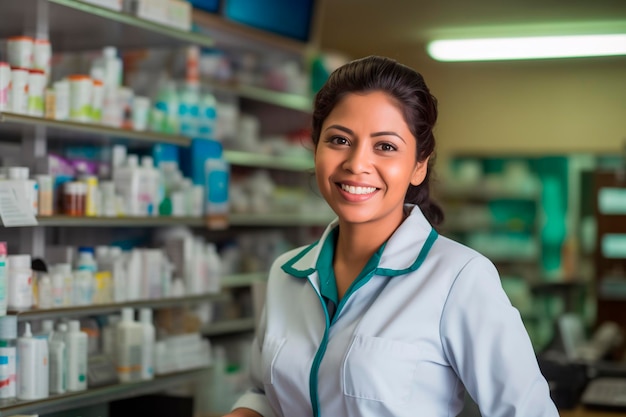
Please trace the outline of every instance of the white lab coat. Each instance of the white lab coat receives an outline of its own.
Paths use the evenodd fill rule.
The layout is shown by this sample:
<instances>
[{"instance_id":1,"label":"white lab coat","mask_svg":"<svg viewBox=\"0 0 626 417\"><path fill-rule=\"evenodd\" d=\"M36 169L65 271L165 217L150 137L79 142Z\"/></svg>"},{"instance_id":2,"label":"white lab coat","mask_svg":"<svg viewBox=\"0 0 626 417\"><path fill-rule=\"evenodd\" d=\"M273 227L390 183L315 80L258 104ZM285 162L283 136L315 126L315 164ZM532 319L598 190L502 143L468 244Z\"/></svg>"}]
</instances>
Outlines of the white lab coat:
<instances>
[{"instance_id":1,"label":"white lab coat","mask_svg":"<svg viewBox=\"0 0 626 417\"><path fill-rule=\"evenodd\" d=\"M484 256L454 241L437 235L419 209L413 206L411 213L386 243L378 267L371 278L355 291L345 295L331 326L319 293L319 278L315 267L323 242L337 223L331 222L318 243L288 252L275 261L270 272L265 310L252 347L251 374L254 388L242 396L234 407L250 407L265 417L415 417L454 417L462 410L465 388L479 406L483 417L558 417L558 412L550 398L548 385L540 371L529 339L518 312L511 304L502 289L497 270Z\"/></svg>"}]
</instances>

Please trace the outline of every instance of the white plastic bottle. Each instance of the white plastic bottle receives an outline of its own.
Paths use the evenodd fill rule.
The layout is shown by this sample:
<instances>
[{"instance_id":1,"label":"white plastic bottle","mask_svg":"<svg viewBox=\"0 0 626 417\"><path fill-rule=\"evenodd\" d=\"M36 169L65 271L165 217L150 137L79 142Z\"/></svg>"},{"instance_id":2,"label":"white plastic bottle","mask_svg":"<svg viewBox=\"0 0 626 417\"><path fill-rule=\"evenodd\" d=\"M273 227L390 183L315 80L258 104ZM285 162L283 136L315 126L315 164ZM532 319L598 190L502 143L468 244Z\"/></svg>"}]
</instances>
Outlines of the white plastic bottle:
<instances>
[{"instance_id":1,"label":"white plastic bottle","mask_svg":"<svg viewBox=\"0 0 626 417\"><path fill-rule=\"evenodd\" d=\"M108 324L103 328L102 333L102 353L108 355L115 361L117 342L116 344L116 339L117 327L121 319L120 315L113 314L108 316Z\"/></svg>"},{"instance_id":2,"label":"white plastic bottle","mask_svg":"<svg viewBox=\"0 0 626 417\"><path fill-rule=\"evenodd\" d=\"M11 382L11 374L9 364L9 360L8 356L0 355L0 398L6 398L6 394L4 393L8 388Z\"/></svg>"},{"instance_id":3,"label":"white plastic bottle","mask_svg":"<svg viewBox=\"0 0 626 417\"><path fill-rule=\"evenodd\" d=\"M93 248L89 247L80 247L78 250L78 258L76 266L77 269L75 275L75 305L88 305L93 302L95 287L95 275L97 271L97 264L94 255Z\"/></svg>"},{"instance_id":4,"label":"white plastic bottle","mask_svg":"<svg viewBox=\"0 0 626 417\"><path fill-rule=\"evenodd\" d=\"M50 277L48 274L44 274L39 277L38 282L37 288L38 292L38 300L37 304L38 308L43 309L49 309L53 307L53 295L52 282Z\"/></svg>"},{"instance_id":5,"label":"white plastic bottle","mask_svg":"<svg viewBox=\"0 0 626 417\"><path fill-rule=\"evenodd\" d=\"M116 341L117 345L116 354L116 363L118 376L121 382L126 382L137 381L141 379L141 361L143 333L142 326L133 319L133 308L122 308L122 318L117 327Z\"/></svg>"},{"instance_id":6,"label":"white plastic bottle","mask_svg":"<svg viewBox=\"0 0 626 417\"><path fill-rule=\"evenodd\" d=\"M139 182L140 186L139 197L142 206L141 210L145 215L152 216L159 216L159 206L160 202L159 197L159 190L161 186L159 173L154 166L153 158L149 156L143 156L141 160L140 177Z\"/></svg>"},{"instance_id":7,"label":"white plastic bottle","mask_svg":"<svg viewBox=\"0 0 626 417\"><path fill-rule=\"evenodd\" d=\"M4 385L0 390L0 399L15 398L17 394L17 316L13 315L9 315L0 317L0 355L8 358L9 377L8 385Z\"/></svg>"},{"instance_id":8,"label":"white plastic bottle","mask_svg":"<svg viewBox=\"0 0 626 417\"><path fill-rule=\"evenodd\" d=\"M206 264L207 268L206 273L207 280L206 285L206 293L219 293L221 289L222 273L222 262L214 243L210 242L206 244Z\"/></svg>"},{"instance_id":9,"label":"white plastic bottle","mask_svg":"<svg viewBox=\"0 0 626 417\"><path fill-rule=\"evenodd\" d=\"M76 320L69 321L69 329L65 338L67 353L67 391L81 391L87 389L87 351L88 339L87 334L80 330L80 323Z\"/></svg>"},{"instance_id":10,"label":"white plastic bottle","mask_svg":"<svg viewBox=\"0 0 626 417\"><path fill-rule=\"evenodd\" d=\"M6 242L0 242L0 316L5 316L7 312L7 288L8 284L7 271L7 246Z\"/></svg>"},{"instance_id":11,"label":"white plastic bottle","mask_svg":"<svg viewBox=\"0 0 626 417\"><path fill-rule=\"evenodd\" d=\"M23 334L18 340L18 368L17 377L18 383L17 398L25 400L34 400L39 398L37 391L37 379L39 375L38 362L38 344L35 338L32 337L30 323L25 323L25 330Z\"/></svg>"},{"instance_id":12,"label":"white plastic bottle","mask_svg":"<svg viewBox=\"0 0 626 417\"><path fill-rule=\"evenodd\" d=\"M114 302L124 302L128 299L126 284L126 264L124 255L120 247L110 247L110 254L112 265L112 273L113 293L112 298Z\"/></svg>"},{"instance_id":13,"label":"white plastic bottle","mask_svg":"<svg viewBox=\"0 0 626 417\"><path fill-rule=\"evenodd\" d=\"M156 339L156 333L155 328L152 322L152 310L147 308L142 308L140 311L140 324L142 328L141 375L142 380L154 379L154 360L155 356L154 354Z\"/></svg>"},{"instance_id":14,"label":"white plastic bottle","mask_svg":"<svg viewBox=\"0 0 626 417\"><path fill-rule=\"evenodd\" d=\"M8 306L17 310L24 309L28 309L32 307L33 303L32 273L31 266L31 255L7 255L8 275Z\"/></svg>"},{"instance_id":15,"label":"white plastic bottle","mask_svg":"<svg viewBox=\"0 0 626 417\"><path fill-rule=\"evenodd\" d=\"M52 333L52 336L49 341L49 394L64 394L67 388L66 373L67 369L66 364L65 334L61 332Z\"/></svg>"},{"instance_id":16,"label":"white plastic bottle","mask_svg":"<svg viewBox=\"0 0 626 417\"><path fill-rule=\"evenodd\" d=\"M49 341L54 332L54 320L48 319L43 319L41 323L41 330L39 334L39 336L44 338Z\"/></svg>"}]
</instances>

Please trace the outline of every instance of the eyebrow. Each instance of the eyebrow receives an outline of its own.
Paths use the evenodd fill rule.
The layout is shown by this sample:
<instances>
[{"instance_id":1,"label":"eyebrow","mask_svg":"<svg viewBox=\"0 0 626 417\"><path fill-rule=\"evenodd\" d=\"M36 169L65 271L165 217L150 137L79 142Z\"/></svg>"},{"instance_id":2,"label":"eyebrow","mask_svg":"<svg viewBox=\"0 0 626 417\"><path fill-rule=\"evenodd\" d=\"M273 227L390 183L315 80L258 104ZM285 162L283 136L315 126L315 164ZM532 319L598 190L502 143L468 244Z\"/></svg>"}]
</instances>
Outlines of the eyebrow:
<instances>
[{"instance_id":1,"label":"eyebrow","mask_svg":"<svg viewBox=\"0 0 626 417\"><path fill-rule=\"evenodd\" d=\"M406 143L406 142L398 133L391 131L382 131L380 132L376 132L372 134L371 133L371 137L387 136L395 136L402 140L402 141ZM333 128L344 132L351 135L354 135L354 132L350 129L344 126L338 125L335 124L328 127L324 130L334 129Z\"/></svg>"}]
</instances>

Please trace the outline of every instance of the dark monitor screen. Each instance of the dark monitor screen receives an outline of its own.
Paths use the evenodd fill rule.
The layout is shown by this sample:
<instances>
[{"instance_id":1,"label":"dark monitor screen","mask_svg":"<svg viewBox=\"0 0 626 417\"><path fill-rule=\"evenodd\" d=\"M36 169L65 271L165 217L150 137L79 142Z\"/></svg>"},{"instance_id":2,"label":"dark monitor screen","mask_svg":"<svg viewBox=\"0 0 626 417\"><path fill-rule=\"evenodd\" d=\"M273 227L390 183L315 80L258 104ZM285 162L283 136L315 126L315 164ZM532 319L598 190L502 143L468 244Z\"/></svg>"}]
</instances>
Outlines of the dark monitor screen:
<instances>
[{"instance_id":1,"label":"dark monitor screen","mask_svg":"<svg viewBox=\"0 0 626 417\"><path fill-rule=\"evenodd\" d=\"M314 0L226 0L224 6L223 15L232 20L260 29L272 32L306 42L309 40L312 21Z\"/></svg>"}]
</instances>

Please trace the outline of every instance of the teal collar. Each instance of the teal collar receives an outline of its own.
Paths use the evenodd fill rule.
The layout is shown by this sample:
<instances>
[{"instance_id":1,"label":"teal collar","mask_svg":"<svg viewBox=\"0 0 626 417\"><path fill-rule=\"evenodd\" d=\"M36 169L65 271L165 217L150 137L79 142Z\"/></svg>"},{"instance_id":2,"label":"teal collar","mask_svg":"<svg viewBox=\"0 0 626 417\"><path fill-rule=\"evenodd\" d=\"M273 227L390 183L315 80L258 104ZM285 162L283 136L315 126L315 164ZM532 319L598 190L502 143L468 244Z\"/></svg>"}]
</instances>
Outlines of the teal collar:
<instances>
[{"instance_id":1,"label":"teal collar","mask_svg":"<svg viewBox=\"0 0 626 417\"><path fill-rule=\"evenodd\" d=\"M438 234L426 219L417 206L407 205L410 214L390 238L369 261L363 273L373 267L375 274L390 277L401 275L414 271L423 263L427 255L438 236ZM338 221L334 220L326 229L318 241L304 248L292 258L282 265L282 269L288 274L298 278L307 278L317 271L320 280L328 278L334 280L334 273L329 275L327 268L332 269L332 264ZM326 284L320 282L320 288Z\"/></svg>"},{"instance_id":2,"label":"teal collar","mask_svg":"<svg viewBox=\"0 0 626 417\"><path fill-rule=\"evenodd\" d=\"M336 307L339 303L338 292L333 264L335 249L338 236L338 226L331 230L329 235L323 242L316 264L316 269L318 273L320 293L327 299L333 302ZM379 249L373 254L355 280L357 283L374 272L377 268L386 243L383 243Z\"/></svg>"}]
</instances>

